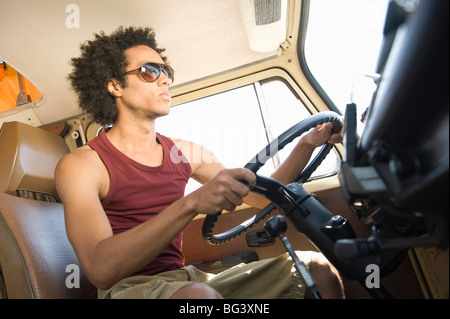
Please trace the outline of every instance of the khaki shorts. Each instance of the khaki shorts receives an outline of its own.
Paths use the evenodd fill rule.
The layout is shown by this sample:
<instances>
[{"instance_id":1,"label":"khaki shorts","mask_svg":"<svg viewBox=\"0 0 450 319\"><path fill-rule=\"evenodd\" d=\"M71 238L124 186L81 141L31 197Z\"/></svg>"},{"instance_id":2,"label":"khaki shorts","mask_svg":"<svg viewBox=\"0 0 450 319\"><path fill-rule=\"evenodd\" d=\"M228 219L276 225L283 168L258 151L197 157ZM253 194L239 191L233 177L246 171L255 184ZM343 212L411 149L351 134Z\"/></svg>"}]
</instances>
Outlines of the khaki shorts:
<instances>
[{"instance_id":1,"label":"khaki shorts","mask_svg":"<svg viewBox=\"0 0 450 319\"><path fill-rule=\"evenodd\" d=\"M282 299L303 298L306 290L294 268L291 257L287 253L278 257L235 266L218 274L210 274L199 270L193 266L187 266L177 270L165 272L152 276L136 276L123 279L107 290L98 290L98 298L107 299L168 299L178 290L194 282L206 284L218 291L224 298L233 299ZM313 252L297 252L298 257L309 267Z\"/></svg>"}]
</instances>

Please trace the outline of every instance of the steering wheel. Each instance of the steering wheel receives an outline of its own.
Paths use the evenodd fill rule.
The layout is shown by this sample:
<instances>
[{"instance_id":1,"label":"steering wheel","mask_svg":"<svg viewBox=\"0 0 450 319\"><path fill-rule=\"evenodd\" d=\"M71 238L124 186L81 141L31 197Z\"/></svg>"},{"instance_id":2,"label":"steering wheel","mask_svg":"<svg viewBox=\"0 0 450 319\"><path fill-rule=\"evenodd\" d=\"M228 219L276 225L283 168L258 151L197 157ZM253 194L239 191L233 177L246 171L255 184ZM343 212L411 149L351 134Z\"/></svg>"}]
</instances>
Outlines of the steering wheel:
<instances>
[{"instance_id":1,"label":"steering wheel","mask_svg":"<svg viewBox=\"0 0 450 319\"><path fill-rule=\"evenodd\" d=\"M286 205L286 199L289 205L297 205L289 195L289 191L283 184L272 178L261 176L256 174L256 184L250 191L262 194L273 202L244 222L228 231L215 235L213 233L214 226L222 212L211 215L207 215L204 221L202 232L204 238L207 243L214 245L223 244L237 237L252 227L267 216L275 209L277 205ZM301 121L287 130L261 150L256 156L245 165L245 167L256 173L263 165L279 151L296 138L313 128L321 124L329 122L334 123L333 133L340 131L342 127L340 116L336 112L327 111L321 112ZM325 143L310 164L305 168L297 179L297 183L302 184L306 181L321 163L334 145ZM246 183L244 180L240 182Z\"/></svg>"}]
</instances>

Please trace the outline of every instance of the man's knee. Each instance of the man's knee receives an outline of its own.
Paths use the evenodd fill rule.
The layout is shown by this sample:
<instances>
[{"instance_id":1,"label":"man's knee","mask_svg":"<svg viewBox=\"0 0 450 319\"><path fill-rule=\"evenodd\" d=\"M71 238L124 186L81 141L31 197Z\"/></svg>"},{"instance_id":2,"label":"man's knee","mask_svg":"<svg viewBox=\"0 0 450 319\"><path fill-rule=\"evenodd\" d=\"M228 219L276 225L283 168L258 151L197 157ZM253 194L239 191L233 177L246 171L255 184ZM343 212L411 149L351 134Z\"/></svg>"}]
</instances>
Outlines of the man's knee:
<instances>
[{"instance_id":1,"label":"man's knee","mask_svg":"<svg viewBox=\"0 0 450 319\"><path fill-rule=\"evenodd\" d=\"M316 287L319 292L323 298L331 298L335 299L344 297L344 291L343 289L342 280L338 271L322 254L318 253L314 254L311 260L310 269L311 274L316 282Z\"/></svg>"},{"instance_id":2,"label":"man's knee","mask_svg":"<svg viewBox=\"0 0 450 319\"><path fill-rule=\"evenodd\" d=\"M339 276L339 274L337 270L328 260L324 255L320 253L317 253L313 255L311 259L310 270L312 273L316 273L319 276L328 276L332 277Z\"/></svg>"},{"instance_id":3,"label":"man's knee","mask_svg":"<svg viewBox=\"0 0 450 319\"><path fill-rule=\"evenodd\" d=\"M205 284L199 283L192 283L180 289L172 295L171 299L221 299L223 298L216 290Z\"/></svg>"}]
</instances>

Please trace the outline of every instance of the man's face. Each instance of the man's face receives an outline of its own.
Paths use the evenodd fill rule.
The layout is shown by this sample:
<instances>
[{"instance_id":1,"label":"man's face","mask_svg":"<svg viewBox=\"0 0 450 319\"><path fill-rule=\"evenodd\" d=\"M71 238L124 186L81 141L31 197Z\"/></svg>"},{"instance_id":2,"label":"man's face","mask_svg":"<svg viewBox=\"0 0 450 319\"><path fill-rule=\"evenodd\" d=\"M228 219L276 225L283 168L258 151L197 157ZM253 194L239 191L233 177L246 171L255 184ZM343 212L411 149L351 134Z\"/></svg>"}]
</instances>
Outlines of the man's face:
<instances>
[{"instance_id":1,"label":"man's face","mask_svg":"<svg viewBox=\"0 0 450 319\"><path fill-rule=\"evenodd\" d=\"M141 116L152 119L169 114L170 108L171 96L169 92L169 88L172 82L163 72L155 82L148 82L144 80L140 72L134 72L127 75L127 87L120 87L120 94L116 100L119 112L128 110L137 116ZM147 46L142 45L127 49L124 53L127 59L128 64L126 71L137 69L147 62L154 62L164 64L164 62L158 53Z\"/></svg>"}]
</instances>

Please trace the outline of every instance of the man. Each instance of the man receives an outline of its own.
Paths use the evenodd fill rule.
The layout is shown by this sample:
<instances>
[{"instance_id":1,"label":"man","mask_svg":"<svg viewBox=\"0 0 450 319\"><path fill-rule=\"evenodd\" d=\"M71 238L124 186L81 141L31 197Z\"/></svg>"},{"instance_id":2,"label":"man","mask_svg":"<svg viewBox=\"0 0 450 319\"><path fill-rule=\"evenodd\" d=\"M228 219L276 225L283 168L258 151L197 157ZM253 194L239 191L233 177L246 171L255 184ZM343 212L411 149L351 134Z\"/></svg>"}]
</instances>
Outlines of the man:
<instances>
[{"instance_id":1,"label":"man","mask_svg":"<svg viewBox=\"0 0 450 319\"><path fill-rule=\"evenodd\" d=\"M244 168L226 169L216 160L211 162L212 155L193 143L171 139L156 133L156 119L169 113L171 100L169 88L173 80L173 71L167 64L162 49L158 49L152 29L120 28L109 36L102 33L81 47L82 56L72 60L74 69L69 78L79 98L80 106L100 124L114 124L111 128L90 142L64 157L57 166L55 173L57 189L64 205L67 233L83 269L92 284L99 289L98 297L105 298L287 298L309 296L292 270L292 263L286 255L270 260L233 268L223 274L215 276L203 273L191 266L185 267L181 248L183 228L198 214L212 214L224 209L231 210L245 202L262 208L269 202L248 191L249 187L237 180L244 179L252 186L256 182L254 173ZM303 169L316 146L342 140L340 135L331 135L331 125L325 125L311 131L301 139L290 156L272 176L285 184ZM323 297L338 298L343 296L341 281L337 272L321 254L311 252L298 255L308 264ZM169 154L175 150L180 156L184 154L207 154L208 161L195 161L191 158L175 162L170 160ZM205 185L183 198L185 185L191 176ZM248 277L250 268L271 271L273 275L262 277L263 271L253 271L255 276L246 286L239 278ZM266 288L258 289L262 282L268 283ZM191 151L195 148L200 148L201 152Z\"/></svg>"}]
</instances>

